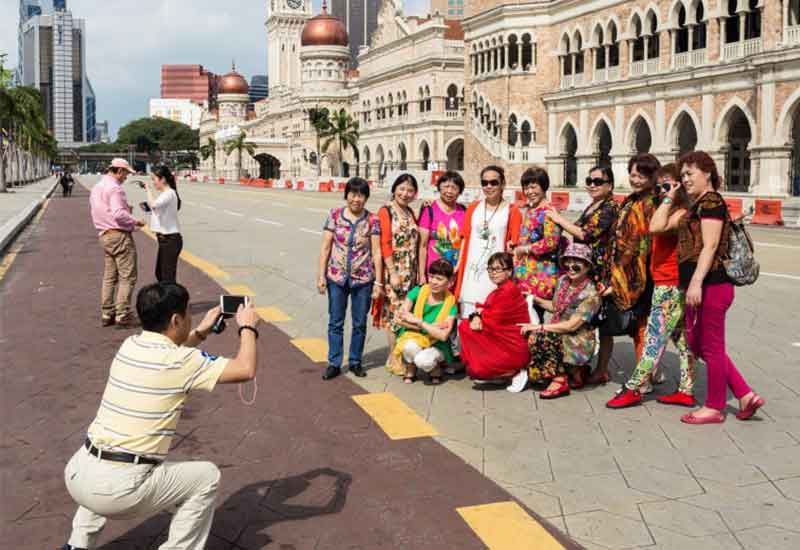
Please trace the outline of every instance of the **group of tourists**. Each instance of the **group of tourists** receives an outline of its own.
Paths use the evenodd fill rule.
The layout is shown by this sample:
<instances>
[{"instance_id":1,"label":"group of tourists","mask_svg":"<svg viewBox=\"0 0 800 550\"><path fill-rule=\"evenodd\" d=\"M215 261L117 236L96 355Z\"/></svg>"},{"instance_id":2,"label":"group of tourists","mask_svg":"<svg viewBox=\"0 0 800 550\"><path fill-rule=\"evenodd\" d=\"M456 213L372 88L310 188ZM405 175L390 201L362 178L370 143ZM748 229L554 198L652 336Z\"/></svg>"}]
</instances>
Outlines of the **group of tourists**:
<instances>
[{"instance_id":1,"label":"group of tourists","mask_svg":"<svg viewBox=\"0 0 800 550\"><path fill-rule=\"evenodd\" d=\"M548 203L549 176L542 167L529 167L519 179L524 202L506 200L506 175L500 166L486 166L479 175L483 196L466 208L457 202L466 187L460 174L446 171L436 182L438 197L415 212L410 208L420 188L411 174L401 174L391 186L391 200L374 214L365 209L371 191L365 179L353 178L345 185L345 207L332 209L325 223L317 288L329 298L329 355L324 380L341 374L345 315L350 297L353 333L349 351L349 369L357 376L367 376L361 363L371 302L373 325L385 330L390 351L386 367L411 385L422 370L428 384L440 384L444 375L464 368L473 382L505 384L512 393L534 386L542 399L557 399L587 385L605 385L610 381L609 366L616 336L631 336L637 360L631 376L606 404L611 409L638 405L665 377L659 365L669 340L678 348L680 380L673 392L658 398L659 403L694 407L695 359L705 361L708 383L705 405L682 417L683 423L698 424L723 422L728 387L739 401L738 419L749 419L765 401L751 390L725 351L725 319L735 290L723 267L731 218L719 190L720 179L713 159L697 150L664 167L652 154L637 154L627 163L631 194L614 197L614 174L608 166L591 168L584 184L591 202L574 222Z\"/></svg>"}]
</instances>

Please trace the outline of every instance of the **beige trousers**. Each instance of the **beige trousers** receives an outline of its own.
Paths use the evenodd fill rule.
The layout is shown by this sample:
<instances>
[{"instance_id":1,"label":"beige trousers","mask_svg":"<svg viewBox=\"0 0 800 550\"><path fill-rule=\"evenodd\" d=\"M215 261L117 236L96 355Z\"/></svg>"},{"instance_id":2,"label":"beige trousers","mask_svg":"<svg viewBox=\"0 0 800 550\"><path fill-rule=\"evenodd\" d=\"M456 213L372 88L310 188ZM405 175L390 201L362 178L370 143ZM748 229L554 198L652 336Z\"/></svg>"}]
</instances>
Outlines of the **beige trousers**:
<instances>
[{"instance_id":1,"label":"beige trousers","mask_svg":"<svg viewBox=\"0 0 800 550\"><path fill-rule=\"evenodd\" d=\"M131 233L129 232L111 230L102 234L99 239L104 252L104 271L101 298L102 306L102 316L107 319L114 317L118 320L133 315L131 304L132 295L137 281L137 253L135 243Z\"/></svg>"},{"instance_id":2,"label":"beige trousers","mask_svg":"<svg viewBox=\"0 0 800 550\"><path fill-rule=\"evenodd\" d=\"M146 518L163 510L177 508L171 523L167 541L160 546L160 550L203 550L211 528L220 473L219 469L211 462L166 462L160 465L138 465L105 461L91 455L85 447L81 447L70 460L65 469L65 479L67 490L79 506L73 520L73 529L68 544L77 548L94 549L107 518L115 519Z\"/></svg>"}]
</instances>

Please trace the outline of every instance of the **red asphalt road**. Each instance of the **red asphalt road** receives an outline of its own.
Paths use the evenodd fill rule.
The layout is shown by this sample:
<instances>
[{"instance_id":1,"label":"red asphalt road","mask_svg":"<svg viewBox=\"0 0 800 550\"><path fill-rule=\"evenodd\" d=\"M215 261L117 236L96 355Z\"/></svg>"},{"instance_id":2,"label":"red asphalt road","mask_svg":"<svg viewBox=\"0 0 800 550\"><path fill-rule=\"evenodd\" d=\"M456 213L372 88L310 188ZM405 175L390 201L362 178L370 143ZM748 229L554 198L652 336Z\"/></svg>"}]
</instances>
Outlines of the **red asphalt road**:
<instances>
[{"instance_id":1,"label":"red asphalt road","mask_svg":"<svg viewBox=\"0 0 800 550\"><path fill-rule=\"evenodd\" d=\"M222 468L221 490L208 550L235 549L327 550L395 548L480 550L485 547L456 511L457 507L512 500L504 491L429 437L393 442L350 398L364 391L344 377L325 383L320 379L321 368L290 344L288 336L271 325L262 325L259 343L259 394L254 406L241 404L235 386L219 386L212 394L196 393L189 398L170 460L209 459ZM88 214L88 193L77 185L72 199L53 199L0 286L0 371L2 378L0 461L0 540L3 547L57 549L67 540L75 507L63 484L63 466L83 441L87 427L96 412L111 360L122 340L133 332L99 327L99 296L102 273L102 254ZM163 513L133 521L109 521L102 537L102 549L154 549L164 540L170 516ZM203 273L182 261L178 278L192 293L192 311L197 322L204 311L217 303L222 289ZM138 233L140 285L153 280L155 243ZM210 337L205 348L212 353L232 355L236 349L235 329Z\"/></svg>"}]
</instances>

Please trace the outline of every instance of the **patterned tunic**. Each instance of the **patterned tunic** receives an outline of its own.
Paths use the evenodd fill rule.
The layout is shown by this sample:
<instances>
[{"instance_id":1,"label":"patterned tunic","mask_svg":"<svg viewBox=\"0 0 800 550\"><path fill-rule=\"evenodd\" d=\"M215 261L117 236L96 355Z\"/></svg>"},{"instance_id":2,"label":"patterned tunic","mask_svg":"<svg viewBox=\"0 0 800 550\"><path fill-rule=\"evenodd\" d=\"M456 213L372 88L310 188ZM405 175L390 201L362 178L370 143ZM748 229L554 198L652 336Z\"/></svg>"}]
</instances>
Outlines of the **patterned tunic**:
<instances>
[{"instance_id":1,"label":"patterned tunic","mask_svg":"<svg viewBox=\"0 0 800 550\"><path fill-rule=\"evenodd\" d=\"M395 273L399 274L400 284L396 287L391 287L389 270L385 268L385 287L389 298L383 301L383 309L381 317L381 326L390 328L394 333L400 329L395 316L400 312L407 294L416 285L418 272L418 252L419 232L414 216L399 207L393 201L383 208L388 213L391 221L391 235L382 235L382 242L390 239L391 253ZM382 226L380 231L384 232L386 228Z\"/></svg>"},{"instance_id":2,"label":"patterned tunic","mask_svg":"<svg viewBox=\"0 0 800 550\"><path fill-rule=\"evenodd\" d=\"M344 215L345 208L333 208L329 213L323 227L325 231L330 231L333 235L333 241L326 274L328 279L338 285L343 286L348 283L352 286L357 286L373 282L375 276L371 240L372 235L380 235L380 229L377 217L366 211L354 222L349 221Z\"/></svg>"},{"instance_id":3,"label":"patterned tunic","mask_svg":"<svg viewBox=\"0 0 800 550\"><path fill-rule=\"evenodd\" d=\"M523 219L520 232L520 241L518 246L531 246L531 251L520 259L515 258L515 269L514 276L520 289L523 294L532 294L544 299L551 299L557 281L558 273L558 255L562 229L546 216L547 205L541 205L535 209L528 208L523 210Z\"/></svg>"},{"instance_id":4,"label":"patterned tunic","mask_svg":"<svg viewBox=\"0 0 800 550\"><path fill-rule=\"evenodd\" d=\"M608 252L613 298L620 311L630 310L644 293L648 282L648 260L651 242L649 227L651 218L656 208L655 197L650 191L641 193L635 192L630 194L622 204Z\"/></svg>"},{"instance_id":5,"label":"patterned tunic","mask_svg":"<svg viewBox=\"0 0 800 550\"><path fill-rule=\"evenodd\" d=\"M701 227L701 219L712 219L722 221L723 225L719 243L710 269L704 280L704 284L717 284L729 281L722 262L728 248L729 220L726 205L723 198L719 193L713 191L705 194L694 203L687 214L683 217L679 225L678 257L680 284L683 289L687 288L696 268L698 259L703 247Z\"/></svg>"},{"instance_id":6,"label":"patterned tunic","mask_svg":"<svg viewBox=\"0 0 800 550\"><path fill-rule=\"evenodd\" d=\"M594 269L593 276L595 282L606 287L610 284L610 275L607 260L607 255L609 244L613 235L613 228L618 216L619 208L614 198L610 196L597 205L593 204L587 207L576 222L576 225L582 228L584 233L584 240L575 239L576 242L588 245L592 248Z\"/></svg>"}]
</instances>

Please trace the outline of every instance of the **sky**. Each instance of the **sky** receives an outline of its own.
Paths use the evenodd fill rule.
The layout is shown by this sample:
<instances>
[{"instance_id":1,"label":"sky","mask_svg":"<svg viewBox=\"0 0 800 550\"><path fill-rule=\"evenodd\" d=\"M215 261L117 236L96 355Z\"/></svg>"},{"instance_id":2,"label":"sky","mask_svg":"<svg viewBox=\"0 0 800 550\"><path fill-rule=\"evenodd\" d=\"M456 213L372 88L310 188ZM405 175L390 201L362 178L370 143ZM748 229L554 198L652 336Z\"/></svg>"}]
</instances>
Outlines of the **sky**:
<instances>
[{"instance_id":1,"label":"sky","mask_svg":"<svg viewBox=\"0 0 800 550\"><path fill-rule=\"evenodd\" d=\"M253 74L267 74L266 33L265 25L267 0L67 0L67 6L76 18L85 18L87 29L87 71L97 97L97 121L109 120L113 137L120 126L134 119L148 115L148 100L160 95L160 68L162 64L200 64L215 73L223 74L229 71L234 59L238 71L249 79ZM8 53L8 66L16 67L19 0L0 0L0 53ZM406 15L422 14L429 10L430 0L405 0ZM319 12L321 0L314 0L314 14Z\"/></svg>"}]
</instances>

